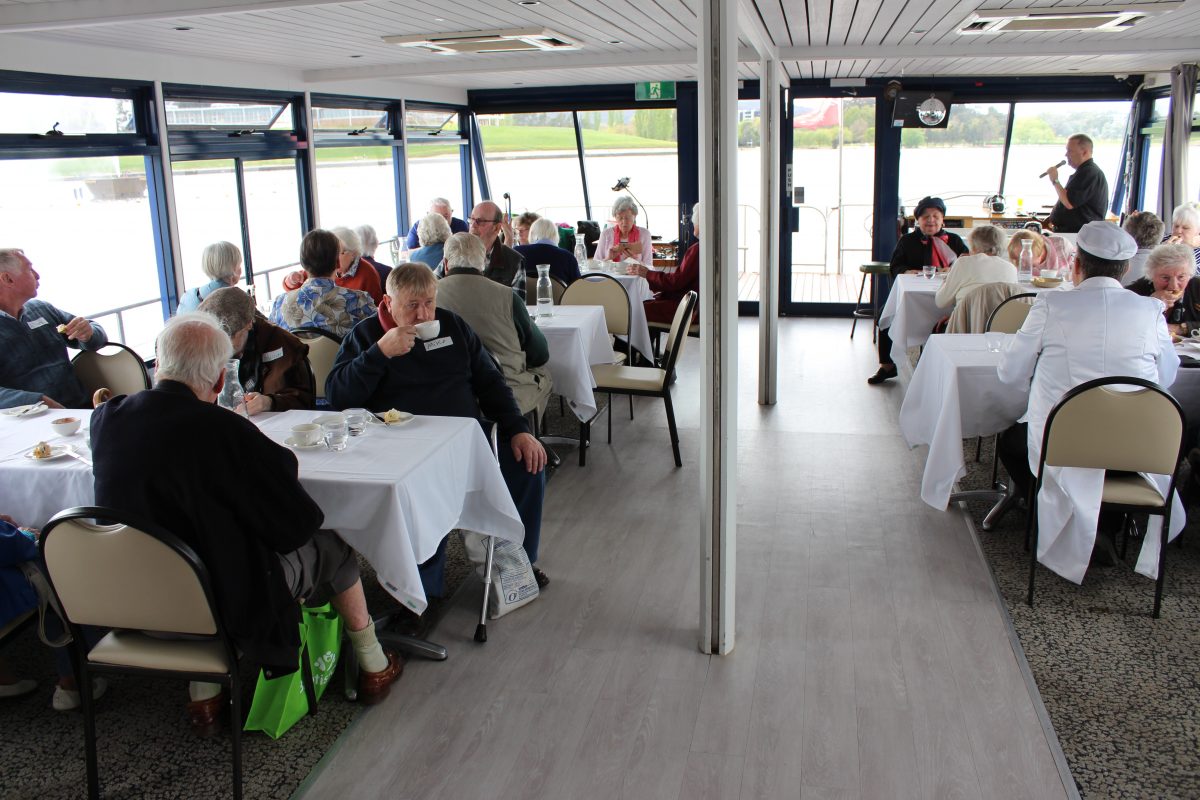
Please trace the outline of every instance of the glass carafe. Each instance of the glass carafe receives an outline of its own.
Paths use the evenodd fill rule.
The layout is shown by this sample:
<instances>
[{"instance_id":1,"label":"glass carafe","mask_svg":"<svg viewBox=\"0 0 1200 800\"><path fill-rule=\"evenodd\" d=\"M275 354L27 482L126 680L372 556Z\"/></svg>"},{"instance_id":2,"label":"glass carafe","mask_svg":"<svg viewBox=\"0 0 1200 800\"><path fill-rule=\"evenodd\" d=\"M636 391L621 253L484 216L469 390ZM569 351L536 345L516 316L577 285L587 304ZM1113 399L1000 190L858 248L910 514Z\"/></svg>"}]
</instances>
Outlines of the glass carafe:
<instances>
[{"instance_id":1,"label":"glass carafe","mask_svg":"<svg viewBox=\"0 0 1200 800\"><path fill-rule=\"evenodd\" d=\"M1033 241L1030 239L1021 239L1021 250L1018 260L1018 277L1020 281L1028 281L1032 280L1033 274L1033 254L1032 249Z\"/></svg>"},{"instance_id":2,"label":"glass carafe","mask_svg":"<svg viewBox=\"0 0 1200 800\"><path fill-rule=\"evenodd\" d=\"M537 298L537 317L542 318L552 317L554 304L552 283L549 274L550 265L540 263L537 267L538 277L536 286Z\"/></svg>"},{"instance_id":3,"label":"glass carafe","mask_svg":"<svg viewBox=\"0 0 1200 800\"><path fill-rule=\"evenodd\" d=\"M237 358L227 361L225 367L226 371L224 385L217 399L217 404L224 408L231 410L244 416L248 416L245 400L245 393L238 376L240 362Z\"/></svg>"},{"instance_id":4,"label":"glass carafe","mask_svg":"<svg viewBox=\"0 0 1200 800\"><path fill-rule=\"evenodd\" d=\"M588 260L585 239L582 233L577 233L575 240L574 255L581 273L588 270Z\"/></svg>"}]
</instances>

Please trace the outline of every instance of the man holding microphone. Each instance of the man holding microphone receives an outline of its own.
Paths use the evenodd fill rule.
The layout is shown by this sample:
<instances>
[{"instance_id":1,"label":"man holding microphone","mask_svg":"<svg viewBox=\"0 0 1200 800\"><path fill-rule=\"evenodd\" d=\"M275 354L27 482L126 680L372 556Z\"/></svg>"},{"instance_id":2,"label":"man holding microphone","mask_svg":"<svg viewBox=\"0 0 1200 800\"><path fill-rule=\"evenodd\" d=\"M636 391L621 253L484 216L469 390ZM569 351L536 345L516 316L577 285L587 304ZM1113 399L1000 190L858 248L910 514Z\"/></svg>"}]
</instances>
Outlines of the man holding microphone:
<instances>
[{"instance_id":1,"label":"man holding microphone","mask_svg":"<svg viewBox=\"0 0 1200 800\"><path fill-rule=\"evenodd\" d=\"M1068 139L1065 162L1075 170L1065 187L1059 182L1058 165L1050 167L1042 176L1049 177L1058 199L1050 214L1045 221L1052 230L1062 233L1077 233L1085 223L1105 219L1109 197L1108 186L1104 174L1092 159L1093 141L1085 134L1075 134Z\"/></svg>"}]
</instances>

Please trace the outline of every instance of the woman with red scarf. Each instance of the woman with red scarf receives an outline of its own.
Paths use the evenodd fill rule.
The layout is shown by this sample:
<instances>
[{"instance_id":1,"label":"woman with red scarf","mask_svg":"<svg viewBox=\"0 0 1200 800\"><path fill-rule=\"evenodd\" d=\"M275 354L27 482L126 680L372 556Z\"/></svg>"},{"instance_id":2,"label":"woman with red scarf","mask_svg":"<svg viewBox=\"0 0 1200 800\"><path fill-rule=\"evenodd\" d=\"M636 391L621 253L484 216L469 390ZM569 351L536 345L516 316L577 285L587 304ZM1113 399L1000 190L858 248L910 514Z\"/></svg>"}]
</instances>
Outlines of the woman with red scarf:
<instances>
[{"instance_id":1,"label":"woman with red scarf","mask_svg":"<svg viewBox=\"0 0 1200 800\"><path fill-rule=\"evenodd\" d=\"M890 264L891 278L903 273L919 274L923 266L932 265L941 269L949 268L958 256L968 253L968 248L960 237L942 229L946 207L942 199L935 197L925 197L916 206L915 214L917 229L901 237L894 250ZM897 368L891 356L892 342L887 329L880 328L878 338L879 370L866 381L874 386L897 376Z\"/></svg>"},{"instance_id":2,"label":"woman with red scarf","mask_svg":"<svg viewBox=\"0 0 1200 800\"><path fill-rule=\"evenodd\" d=\"M646 228L635 225L638 208L632 198L626 195L620 195L614 203L611 210L615 225L607 227L600 235L595 253L595 259L618 262L630 259L646 266L653 266L653 252L650 232Z\"/></svg>"}]
</instances>

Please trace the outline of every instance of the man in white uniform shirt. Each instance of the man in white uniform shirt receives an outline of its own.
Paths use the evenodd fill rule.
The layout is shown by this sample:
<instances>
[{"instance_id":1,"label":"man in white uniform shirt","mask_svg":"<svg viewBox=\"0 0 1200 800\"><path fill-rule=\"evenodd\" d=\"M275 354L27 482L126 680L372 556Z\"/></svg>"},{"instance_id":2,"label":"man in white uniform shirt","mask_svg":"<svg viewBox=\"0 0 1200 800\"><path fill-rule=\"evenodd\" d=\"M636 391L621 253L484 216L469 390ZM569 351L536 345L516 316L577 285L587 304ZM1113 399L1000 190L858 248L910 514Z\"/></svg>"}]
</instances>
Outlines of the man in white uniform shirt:
<instances>
[{"instance_id":1,"label":"man in white uniform shirt","mask_svg":"<svg viewBox=\"0 0 1200 800\"><path fill-rule=\"evenodd\" d=\"M1167 388L1174 382L1179 363L1164 320L1162 302L1125 290L1119 280L1138 247L1134 239L1112 223L1091 221L1080 229L1072 272L1075 290L1042 292L1035 301L1024 324L1007 347L998 369L1002 382L1030 387L1029 407L1021 422L1002 435L1001 456L1021 498L1027 497L1039 464L1044 427L1050 411L1070 389L1095 378L1119 375L1141 377ZM1048 468L1038 500L1039 562L1072 581L1081 582L1095 543L1103 473L1098 470ZM1156 576L1158 535L1147 532L1146 543L1153 541L1153 562L1145 564L1150 555L1143 547L1137 571ZM1178 504L1173 511L1171 528L1182 527L1184 516Z\"/></svg>"}]
</instances>

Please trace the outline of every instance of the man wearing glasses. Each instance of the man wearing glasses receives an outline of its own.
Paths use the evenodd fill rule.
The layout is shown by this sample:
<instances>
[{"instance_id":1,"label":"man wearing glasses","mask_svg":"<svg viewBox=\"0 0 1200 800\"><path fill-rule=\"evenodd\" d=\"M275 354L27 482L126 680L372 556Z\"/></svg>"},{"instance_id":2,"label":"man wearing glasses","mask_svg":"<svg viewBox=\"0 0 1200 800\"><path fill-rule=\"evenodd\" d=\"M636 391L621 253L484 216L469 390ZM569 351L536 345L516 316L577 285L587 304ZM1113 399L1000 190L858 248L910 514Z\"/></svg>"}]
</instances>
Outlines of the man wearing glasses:
<instances>
[{"instance_id":1,"label":"man wearing glasses","mask_svg":"<svg viewBox=\"0 0 1200 800\"><path fill-rule=\"evenodd\" d=\"M503 216L500 207L493 202L485 201L475 206L471 213L469 221L469 232L479 238L483 243L488 257L483 271L485 276L498 283L510 286L524 302L525 298L525 267L524 256L498 241Z\"/></svg>"}]
</instances>

